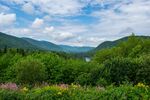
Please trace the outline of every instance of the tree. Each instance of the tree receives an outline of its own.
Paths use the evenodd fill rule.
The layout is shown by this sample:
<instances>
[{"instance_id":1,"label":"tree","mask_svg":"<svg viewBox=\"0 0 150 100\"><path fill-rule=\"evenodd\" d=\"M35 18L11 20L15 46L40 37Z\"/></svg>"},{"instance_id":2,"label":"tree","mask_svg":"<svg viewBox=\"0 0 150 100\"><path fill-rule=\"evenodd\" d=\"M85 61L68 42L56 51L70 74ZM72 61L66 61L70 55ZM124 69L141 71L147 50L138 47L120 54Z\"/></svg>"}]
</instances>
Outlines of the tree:
<instances>
[{"instance_id":1,"label":"tree","mask_svg":"<svg viewBox=\"0 0 150 100\"><path fill-rule=\"evenodd\" d=\"M122 83L126 81L135 83L136 82L136 78L135 78L137 71L139 68L139 63L135 61L133 60L135 59L129 58L123 58L119 57L112 59L105 62L104 65L104 70L108 72L103 74L108 74L106 75L105 75L108 81L109 78L111 82L114 83L118 84Z\"/></svg>"},{"instance_id":2,"label":"tree","mask_svg":"<svg viewBox=\"0 0 150 100\"><path fill-rule=\"evenodd\" d=\"M32 84L36 82L41 82L45 80L46 78L46 72L45 67L42 62L41 62L38 60L31 58L27 57L26 59L18 61L15 65L15 71L17 80L22 83L28 83Z\"/></svg>"},{"instance_id":3,"label":"tree","mask_svg":"<svg viewBox=\"0 0 150 100\"><path fill-rule=\"evenodd\" d=\"M4 53L7 53L7 46L5 46L4 49Z\"/></svg>"},{"instance_id":4,"label":"tree","mask_svg":"<svg viewBox=\"0 0 150 100\"><path fill-rule=\"evenodd\" d=\"M148 84L149 84L150 80L150 54L146 54L148 55L144 55L137 59L137 63L138 62L140 67L139 68L136 74L136 81L139 82L144 82Z\"/></svg>"}]
</instances>

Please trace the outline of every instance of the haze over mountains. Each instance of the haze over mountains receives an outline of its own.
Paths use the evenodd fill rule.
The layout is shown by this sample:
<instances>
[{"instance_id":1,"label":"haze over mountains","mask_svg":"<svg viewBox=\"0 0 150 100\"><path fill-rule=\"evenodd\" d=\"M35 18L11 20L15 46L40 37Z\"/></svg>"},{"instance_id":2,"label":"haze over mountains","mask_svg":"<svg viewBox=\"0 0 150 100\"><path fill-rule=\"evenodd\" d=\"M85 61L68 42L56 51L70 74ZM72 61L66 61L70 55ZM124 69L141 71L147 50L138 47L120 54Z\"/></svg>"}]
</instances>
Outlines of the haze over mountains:
<instances>
[{"instance_id":1,"label":"haze over mountains","mask_svg":"<svg viewBox=\"0 0 150 100\"><path fill-rule=\"evenodd\" d=\"M86 52L91 50L95 48L91 47L81 47L71 46L63 45L59 45L46 41L40 41L29 38L24 38L26 37L20 38L13 36L5 34L1 32L0 33L0 48L4 48L6 46L9 48L15 48L30 49L34 49L32 50L36 49L41 50L56 51L68 52L73 53L77 53Z\"/></svg>"},{"instance_id":2,"label":"haze over mountains","mask_svg":"<svg viewBox=\"0 0 150 100\"><path fill-rule=\"evenodd\" d=\"M77 53L83 53L93 51L95 52L102 49L114 47L115 46L119 43L123 41L125 41L129 38L128 37L124 37L114 41L105 41L97 46L96 48L92 47L81 47L73 46L63 45L59 45L46 41L40 41L29 38L24 38L26 37L20 38L13 36L5 34L1 32L0 33L0 48L4 48L6 46L9 48L19 48L26 49L39 50L56 51L60 52ZM144 38L149 38L150 40L150 36L137 36L135 37Z\"/></svg>"}]
</instances>

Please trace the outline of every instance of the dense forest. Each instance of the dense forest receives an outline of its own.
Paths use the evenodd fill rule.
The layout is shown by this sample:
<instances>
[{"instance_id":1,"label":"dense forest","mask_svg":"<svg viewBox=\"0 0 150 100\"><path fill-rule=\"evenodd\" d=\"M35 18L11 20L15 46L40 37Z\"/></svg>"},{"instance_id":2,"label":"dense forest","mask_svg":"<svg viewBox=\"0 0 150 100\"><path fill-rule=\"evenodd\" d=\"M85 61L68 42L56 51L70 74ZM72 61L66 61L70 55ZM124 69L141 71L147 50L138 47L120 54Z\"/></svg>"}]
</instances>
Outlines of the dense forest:
<instances>
[{"instance_id":1,"label":"dense forest","mask_svg":"<svg viewBox=\"0 0 150 100\"><path fill-rule=\"evenodd\" d=\"M91 61L87 62L83 59L79 59L80 54L75 54L60 52L55 52L35 50L27 50L15 48L7 48L7 46L0 50L0 99L3 100L56 100L149 100L150 98L150 39L142 38L132 35L125 41L119 42L114 46L110 48L102 49L95 51L93 56L91 56Z\"/></svg>"}]
</instances>

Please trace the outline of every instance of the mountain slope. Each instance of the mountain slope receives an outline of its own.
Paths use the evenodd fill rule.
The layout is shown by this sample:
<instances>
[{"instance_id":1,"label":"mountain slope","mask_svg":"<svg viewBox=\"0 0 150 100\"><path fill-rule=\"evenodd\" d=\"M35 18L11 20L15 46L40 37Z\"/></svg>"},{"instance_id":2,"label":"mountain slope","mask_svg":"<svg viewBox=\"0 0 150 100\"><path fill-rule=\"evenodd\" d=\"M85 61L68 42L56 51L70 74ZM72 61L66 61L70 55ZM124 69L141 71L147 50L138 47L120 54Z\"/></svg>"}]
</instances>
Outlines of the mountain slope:
<instances>
[{"instance_id":1,"label":"mountain slope","mask_svg":"<svg viewBox=\"0 0 150 100\"><path fill-rule=\"evenodd\" d=\"M1 32L0 33L0 48L4 48L6 46L9 48L15 48L30 49L43 50L54 51L58 51L72 53L79 53L86 52L93 49L92 47L76 47L64 45L57 45L53 43L45 41L40 41L29 38L20 38L13 36L5 34Z\"/></svg>"},{"instance_id":2,"label":"mountain slope","mask_svg":"<svg viewBox=\"0 0 150 100\"><path fill-rule=\"evenodd\" d=\"M106 41L97 46L93 51L94 51L94 52L102 49L109 48L113 47L120 43L120 42L127 41L127 39L130 37L128 36L129 37L124 37L114 41ZM139 38L150 39L150 36L135 36Z\"/></svg>"},{"instance_id":3,"label":"mountain slope","mask_svg":"<svg viewBox=\"0 0 150 100\"><path fill-rule=\"evenodd\" d=\"M34 45L43 49L44 50L57 51L62 51L62 48L55 44L50 42L44 41L38 41L33 39L27 38L21 38L27 41L33 45Z\"/></svg>"},{"instance_id":4,"label":"mountain slope","mask_svg":"<svg viewBox=\"0 0 150 100\"><path fill-rule=\"evenodd\" d=\"M93 47L83 47L71 46L63 45L59 45L63 50L64 52L77 53L87 52L95 48Z\"/></svg>"},{"instance_id":5,"label":"mountain slope","mask_svg":"<svg viewBox=\"0 0 150 100\"><path fill-rule=\"evenodd\" d=\"M0 33L0 48L4 48L6 46L9 48L17 48L30 49L39 49L39 48L22 39L17 37L5 34L1 32Z\"/></svg>"}]
</instances>

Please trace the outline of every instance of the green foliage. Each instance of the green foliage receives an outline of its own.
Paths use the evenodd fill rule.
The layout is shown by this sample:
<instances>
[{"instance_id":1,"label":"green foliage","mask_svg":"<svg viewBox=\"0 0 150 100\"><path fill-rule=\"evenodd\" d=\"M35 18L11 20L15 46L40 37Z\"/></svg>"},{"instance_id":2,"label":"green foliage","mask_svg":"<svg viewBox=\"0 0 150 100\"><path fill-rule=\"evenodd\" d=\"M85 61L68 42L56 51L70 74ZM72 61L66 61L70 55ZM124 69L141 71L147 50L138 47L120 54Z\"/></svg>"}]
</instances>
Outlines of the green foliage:
<instances>
[{"instance_id":1,"label":"green foliage","mask_svg":"<svg viewBox=\"0 0 150 100\"><path fill-rule=\"evenodd\" d=\"M107 79L101 78L97 80L96 85L99 86L104 87L108 86L108 82L105 80Z\"/></svg>"},{"instance_id":2,"label":"green foliage","mask_svg":"<svg viewBox=\"0 0 150 100\"><path fill-rule=\"evenodd\" d=\"M41 82L45 80L46 78L46 71L44 66L43 63L38 60L30 58L31 57L27 57L27 58L17 62L14 66L15 66L14 69L16 76L17 80L22 83L30 83L32 84L36 82Z\"/></svg>"},{"instance_id":3,"label":"green foliage","mask_svg":"<svg viewBox=\"0 0 150 100\"><path fill-rule=\"evenodd\" d=\"M99 68L99 74L100 78L107 80L108 83L122 84L122 83L127 81L128 82L134 83L143 82L149 83L150 78L149 80L150 75L149 72L150 66L149 68L150 62L150 43L150 39L144 39L138 38L133 35L129 37L127 41L123 42L122 42L115 47L108 49L104 49L97 52L92 61L101 64L103 64L103 66L100 70Z\"/></svg>"},{"instance_id":4,"label":"green foliage","mask_svg":"<svg viewBox=\"0 0 150 100\"><path fill-rule=\"evenodd\" d=\"M132 35L123 42L120 42L116 47L104 49L97 52L93 58L91 62L86 62L81 59L77 59L75 58L75 54L68 54L60 52L60 53L44 51L31 51L20 49L8 49L6 50L2 49L0 55L0 82L12 82L25 83L29 84L43 81L54 84L64 83L67 84L76 83L82 85L82 86L87 85L96 86L94 85L105 86L115 83L117 85L119 85L125 82L130 82L135 84L139 82L144 82L148 84L150 80L149 78L150 76L149 72L150 70L149 66L150 64L150 40L148 39L142 39Z\"/></svg>"},{"instance_id":5,"label":"green foliage","mask_svg":"<svg viewBox=\"0 0 150 100\"><path fill-rule=\"evenodd\" d=\"M106 73L107 79L109 78L112 83L114 83L119 84L125 82L123 81L135 82L135 78L136 74L137 71L139 66L138 63L137 63L133 61L131 60L133 59L127 58L115 58L110 60L109 60L104 63L104 70L107 70L108 73Z\"/></svg>"},{"instance_id":6,"label":"green foliage","mask_svg":"<svg viewBox=\"0 0 150 100\"><path fill-rule=\"evenodd\" d=\"M115 47L107 49L104 49L97 52L94 57L93 60L94 61L101 64L102 63L107 60L112 59L110 58L121 57L130 57L135 58L141 56L139 55L150 53L150 39L142 39L134 36L130 36L127 41L123 42L121 42Z\"/></svg>"},{"instance_id":7,"label":"green foliage","mask_svg":"<svg viewBox=\"0 0 150 100\"><path fill-rule=\"evenodd\" d=\"M82 73L75 79L75 83L82 85L82 86L87 85L91 85L92 82L90 81L92 81L91 76L91 74L89 73Z\"/></svg>"},{"instance_id":8,"label":"green foliage","mask_svg":"<svg viewBox=\"0 0 150 100\"><path fill-rule=\"evenodd\" d=\"M53 53L38 53L40 54L34 53L36 54L31 55L31 57L38 59L42 62L44 62L42 63L46 66L45 67L47 74L48 77L47 78L48 81L52 83L56 83L61 79L59 78L61 74L61 70L60 70L63 65L64 67L63 63L64 65L63 61L64 63L64 59Z\"/></svg>"},{"instance_id":9,"label":"green foliage","mask_svg":"<svg viewBox=\"0 0 150 100\"><path fill-rule=\"evenodd\" d=\"M77 85L72 85L68 87L54 86L56 85L40 87L31 89L32 90L24 89L24 88L18 91L13 91L0 89L0 99L3 100L149 100L150 96L150 87L145 85L141 83L138 83L140 84L134 86L130 85L122 85L118 87L110 86L106 88L98 87L81 87Z\"/></svg>"},{"instance_id":10,"label":"green foliage","mask_svg":"<svg viewBox=\"0 0 150 100\"><path fill-rule=\"evenodd\" d=\"M137 58L137 62L139 62L139 68L136 73L136 81L139 82L144 82L148 84L149 84L150 80L150 54L146 55L144 55L139 58Z\"/></svg>"},{"instance_id":11,"label":"green foliage","mask_svg":"<svg viewBox=\"0 0 150 100\"><path fill-rule=\"evenodd\" d=\"M7 75L6 74L8 70L10 67L11 66L15 63L16 63L17 60L21 58L21 55L17 54L15 55L11 53L7 53L5 54L0 56L0 82L2 82L6 81Z\"/></svg>"},{"instance_id":12,"label":"green foliage","mask_svg":"<svg viewBox=\"0 0 150 100\"><path fill-rule=\"evenodd\" d=\"M38 51L31 51L20 49L9 49L7 48L0 50L0 83L15 82L19 84L24 84L32 89L24 88L16 91L12 91L3 89L0 89L0 100L22 100L20 99L27 100L33 100L37 99L48 100L97 100L101 99L104 100L122 100L129 99L140 100L138 99L148 100L150 97L150 90L149 86L144 85L143 83L149 84L150 80L150 39L144 39L138 38L133 35L125 41L119 43L116 47L104 49L97 52L93 58L91 62L86 62L81 59L75 59L75 54L58 53L54 52ZM53 84L63 84L62 88L59 86L51 86L36 88L32 88L34 84L40 84L41 82L45 82ZM135 86L129 85L120 85L126 83L134 83ZM112 84L119 87L107 87ZM78 85L74 85L68 86L73 83L80 84ZM98 86L91 88L87 86ZM135 84L142 82L142 84L135 85ZM63 85L67 83L68 85ZM82 53L80 56L82 57ZM106 87L106 89L103 88Z\"/></svg>"},{"instance_id":13,"label":"green foliage","mask_svg":"<svg viewBox=\"0 0 150 100\"><path fill-rule=\"evenodd\" d=\"M25 96L23 95L25 94L15 91L8 90L0 89L0 100L23 100Z\"/></svg>"},{"instance_id":14,"label":"green foliage","mask_svg":"<svg viewBox=\"0 0 150 100\"><path fill-rule=\"evenodd\" d=\"M97 53L94 57L94 61L95 61L101 64L102 63L106 60L110 58L112 58L113 54L112 56L112 50L110 49L106 49L102 50L98 52Z\"/></svg>"}]
</instances>

